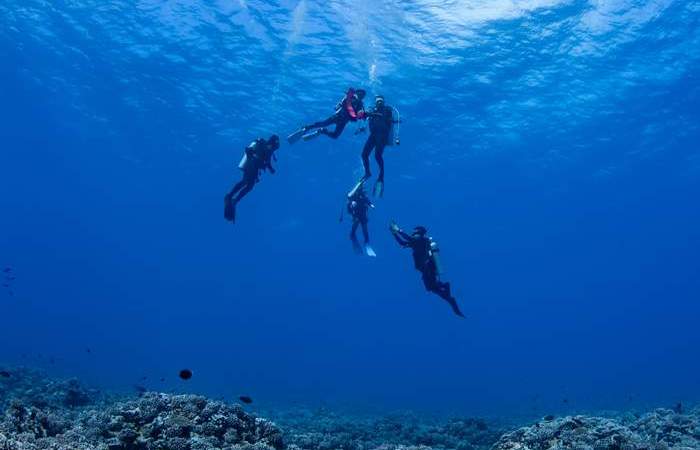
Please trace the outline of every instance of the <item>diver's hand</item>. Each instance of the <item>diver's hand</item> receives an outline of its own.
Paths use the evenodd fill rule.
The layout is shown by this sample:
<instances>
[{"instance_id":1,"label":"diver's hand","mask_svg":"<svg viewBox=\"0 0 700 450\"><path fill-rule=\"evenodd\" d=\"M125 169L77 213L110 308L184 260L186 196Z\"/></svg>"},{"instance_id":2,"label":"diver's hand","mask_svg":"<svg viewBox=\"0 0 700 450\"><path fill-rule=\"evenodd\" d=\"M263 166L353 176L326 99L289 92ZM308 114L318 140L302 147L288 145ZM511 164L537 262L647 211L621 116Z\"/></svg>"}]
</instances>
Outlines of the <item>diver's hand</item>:
<instances>
[{"instance_id":1,"label":"diver's hand","mask_svg":"<svg viewBox=\"0 0 700 450\"><path fill-rule=\"evenodd\" d=\"M394 222L396 221L392 221L389 228L392 233L395 233L399 231L400 230L399 226Z\"/></svg>"}]
</instances>

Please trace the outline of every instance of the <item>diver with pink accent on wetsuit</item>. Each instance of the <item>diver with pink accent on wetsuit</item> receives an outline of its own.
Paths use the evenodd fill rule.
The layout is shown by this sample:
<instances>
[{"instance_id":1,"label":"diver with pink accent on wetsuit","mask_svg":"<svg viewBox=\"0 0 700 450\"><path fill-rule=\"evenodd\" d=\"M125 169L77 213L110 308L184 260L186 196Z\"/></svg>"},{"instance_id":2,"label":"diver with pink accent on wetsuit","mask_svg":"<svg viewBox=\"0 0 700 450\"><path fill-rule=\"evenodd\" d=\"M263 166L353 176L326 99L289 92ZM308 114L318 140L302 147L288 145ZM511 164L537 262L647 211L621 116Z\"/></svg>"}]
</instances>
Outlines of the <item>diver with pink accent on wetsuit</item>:
<instances>
[{"instance_id":1,"label":"diver with pink accent on wetsuit","mask_svg":"<svg viewBox=\"0 0 700 450\"><path fill-rule=\"evenodd\" d=\"M323 134L333 139L337 139L342 133L348 122L366 119L363 102L366 92L362 89L355 89L351 87L347 91L345 95L336 106L334 114L328 118L305 126L293 133L287 137L289 143L292 144L302 138L307 141ZM335 125L334 131L329 131L326 127L331 125Z\"/></svg>"}]
</instances>

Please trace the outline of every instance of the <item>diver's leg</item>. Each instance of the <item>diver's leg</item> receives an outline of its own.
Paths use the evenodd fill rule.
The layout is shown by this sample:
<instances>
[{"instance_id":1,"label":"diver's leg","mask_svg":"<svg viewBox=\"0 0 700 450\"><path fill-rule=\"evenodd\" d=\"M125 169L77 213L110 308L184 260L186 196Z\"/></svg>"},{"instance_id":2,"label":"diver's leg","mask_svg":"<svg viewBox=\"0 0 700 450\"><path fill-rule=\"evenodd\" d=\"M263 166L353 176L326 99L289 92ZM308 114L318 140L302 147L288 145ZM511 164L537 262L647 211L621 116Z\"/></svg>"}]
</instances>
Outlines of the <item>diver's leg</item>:
<instances>
[{"instance_id":1,"label":"diver's leg","mask_svg":"<svg viewBox=\"0 0 700 450\"><path fill-rule=\"evenodd\" d=\"M433 275L435 276L430 277L430 287L428 290L436 294L450 305L453 311L457 316L464 317L457 303L455 298L451 294L451 290L450 283L445 282L441 282L437 280L437 274ZM428 283L426 283L426 287L428 287Z\"/></svg>"},{"instance_id":2,"label":"diver's leg","mask_svg":"<svg viewBox=\"0 0 700 450\"><path fill-rule=\"evenodd\" d=\"M352 240L356 240L356 231L358 227L359 223L355 220L354 219L352 225L351 229L350 238Z\"/></svg>"},{"instance_id":3,"label":"diver's leg","mask_svg":"<svg viewBox=\"0 0 700 450\"><path fill-rule=\"evenodd\" d=\"M344 129L348 122L348 120L340 117L338 117L336 122L335 129L331 132L329 132L322 130L322 132L332 139L337 139L342 133Z\"/></svg>"},{"instance_id":4,"label":"diver's leg","mask_svg":"<svg viewBox=\"0 0 700 450\"><path fill-rule=\"evenodd\" d=\"M379 182L384 182L384 162L383 155L386 144L385 140L377 142L375 152L375 158L379 168L379 174L377 180Z\"/></svg>"},{"instance_id":5,"label":"diver's leg","mask_svg":"<svg viewBox=\"0 0 700 450\"><path fill-rule=\"evenodd\" d=\"M457 316L461 317L465 317L463 313L461 311L457 303L455 298L451 296L445 297L440 296L451 306L451 307L453 311Z\"/></svg>"},{"instance_id":6,"label":"diver's leg","mask_svg":"<svg viewBox=\"0 0 700 450\"><path fill-rule=\"evenodd\" d=\"M244 187L241 189L233 200L234 205L236 204L246 195L252 190L257 182L257 174L253 175L251 174L247 174L244 179L245 183Z\"/></svg>"},{"instance_id":7,"label":"diver's leg","mask_svg":"<svg viewBox=\"0 0 700 450\"><path fill-rule=\"evenodd\" d=\"M435 275L431 273L428 269L426 269L421 272L422 274L422 280L424 284L426 290L430 292L435 292L436 286L436 279Z\"/></svg>"},{"instance_id":8,"label":"diver's leg","mask_svg":"<svg viewBox=\"0 0 700 450\"><path fill-rule=\"evenodd\" d=\"M371 177L371 174L369 160L369 156L371 152L374 147L374 137L370 134L363 148L362 155L362 160L365 174L363 178L367 179Z\"/></svg>"},{"instance_id":9,"label":"diver's leg","mask_svg":"<svg viewBox=\"0 0 700 450\"><path fill-rule=\"evenodd\" d=\"M247 182L244 175L244 178L239 181L239 182L235 184L231 191L226 195L229 199L234 195L247 184Z\"/></svg>"},{"instance_id":10,"label":"diver's leg","mask_svg":"<svg viewBox=\"0 0 700 450\"><path fill-rule=\"evenodd\" d=\"M361 222L362 230L364 239L364 243L367 244L369 243L368 223L368 222L369 221L365 220Z\"/></svg>"},{"instance_id":11,"label":"diver's leg","mask_svg":"<svg viewBox=\"0 0 700 450\"><path fill-rule=\"evenodd\" d=\"M356 231L359 224L358 220L354 220L353 223L351 230L350 238L353 246L353 249L356 253L361 254L362 250L356 236Z\"/></svg>"},{"instance_id":12,"label":"diver's leg","mask_svg":"<svg viewBox=\"0 0 700 450\"><path fill-rule=\"evenodd\" d=\"M313 123L304 127L307 131L315 128L319 128L328 126L334 123L336 123L337 117L335 114L324 120Z\"/></svg>"},{"instance_id":13,"label":"diver's leg","mask_svg":"<svg viewBox=\"0 0 700 450\"><path fill-rule=\"evenodd\" d=\"M235 185L230 192L225 195L224 202L224 218L229 221L234 222L235 220L235 207L240 198L248 192L252 187L248 188L250 181L250 177L248 173L244 172L243 178ZM235 200L231 200L236 193L238 193Z\"/></svg>"}]
</instances>

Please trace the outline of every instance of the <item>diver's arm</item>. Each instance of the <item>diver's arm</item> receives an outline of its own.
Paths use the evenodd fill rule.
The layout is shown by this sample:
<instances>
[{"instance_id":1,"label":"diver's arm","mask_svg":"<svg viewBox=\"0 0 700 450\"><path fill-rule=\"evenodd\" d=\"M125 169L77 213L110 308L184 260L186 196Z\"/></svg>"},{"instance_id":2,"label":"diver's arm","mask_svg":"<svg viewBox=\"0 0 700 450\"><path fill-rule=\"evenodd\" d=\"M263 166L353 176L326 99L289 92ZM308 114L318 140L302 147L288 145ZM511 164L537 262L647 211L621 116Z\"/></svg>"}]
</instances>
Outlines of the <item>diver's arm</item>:
<instances>
[{"instance_id":1,"label":"diver's arm","mask_svg":"<svg viewBox=\"0 0 700 450\"><path fill-rule=\"evenodd\" d=\"M411 236L406 233L398 227L397 223L392 222L390 226L390 230L392 235L399 244L403 247L410 247L412 240Z\"/></svg>"},{"instance_id":2,"label":"diver's arm","mask_svg":"<svg viewBox=\"0 0 700 450\"><path fill-rule=\"evenodd\" d=\"M359 119L366 120L367 116L367 114L365 110L364 105L362 101L358 99L356 111L357 111L357 118Z\"/></svg>"},{"instance_id":3,"label":"diver's arm","mask_svg":"<svg viewBox=\"0 0 700 450\"><path fill-rule=\"evenodd\" d=\"M402 230L398 230L397 232L408 244L412 243L414 239L410 235L406 233Z\"/></svg>"},{"instance_id":4,"label":"diver's arm","mask_svg":"<svg viewBox=\"0 0 700 450\"><path fill-rule=\"evenodd\" d=\"M404 240L397 232L392 232L392 235L400 246L406 248L406 247L410 247L410 243L409 242Z\"/></svg>"}]
</instances>

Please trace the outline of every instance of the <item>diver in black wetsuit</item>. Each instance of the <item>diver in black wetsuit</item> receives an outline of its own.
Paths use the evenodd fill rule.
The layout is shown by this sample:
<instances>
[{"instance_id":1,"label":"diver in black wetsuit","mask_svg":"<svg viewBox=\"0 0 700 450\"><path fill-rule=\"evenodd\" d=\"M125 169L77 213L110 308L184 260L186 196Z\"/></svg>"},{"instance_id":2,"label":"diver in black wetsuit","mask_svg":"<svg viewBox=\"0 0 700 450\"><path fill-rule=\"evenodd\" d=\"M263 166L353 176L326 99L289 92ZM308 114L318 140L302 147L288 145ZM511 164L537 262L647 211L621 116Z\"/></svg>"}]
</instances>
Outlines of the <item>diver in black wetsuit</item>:
<instances>
[{"instance_id":1,"label":"diver in black wetsuit","mask_svg":"<svg viewBox=\"0 0 700 450\"><path fill-rule=\"evenodd\" d=\"M364 180L361 180L356 186L347 196L347 203L346 207L353 220L350 236L354 250L359 254L365 253L369 256L377 256L369 244L368 221L368 212L370 208L375 208L367 196L363 188L363 184ZM361 226L364 239L364 252L357 239L356 234L358 226Z\"/></svg>"},{"instance_id":2,"label":"diver in black wetsuit","mask_svg":"<svg viewBox=\"0 0 700 450\"><path fill-rule=\"evenodd\" d=\"M348 122L366 118L365 115L363 100L366 94L366 90L349 88L346 94L343 98L336 106L336 110L334 114L325 120L304 126L301 131L305 133L316 128L320 128L314 133L310 133L304 136L305 141L314 137L320 134L324 134L331 138L335 139L340 136ZM334 130L330 132L324 127L335 124Z\"/></svg>"},{"instance_id":3,"label":"diver in black wetsuit","mask_svg":"<svg viewBox=\"0 0 700 450\"><path fill-rule=\"evenodd\" d=\"M367 179L371 177L369 158L370 153L375 149L375 158L379 167L379 172L377 180L375 184L374 195L383 195L384 173L384 165L383 154L385 146L390 144L392 126L395 122L393 116L393 108L385 104L384 97L378 94L375 98L375 105L367 115L368 117L370 134L364 146L362 153L362 158L364 169L364 178Z\"/></svg>"},{"instance_id":4,"label":"diver in black wetsuit","mask_svg":"<svg viewBox=\"0 0 700 450\"><path fill-rule=\"evenodd\" d=\"M235 211L236 206L241 199L252 190L255 185L259 180L259 171L268 170L274 175L275 170L272 164L272 159L276 160L274 153L279 147L279 137L273 134L267 141L262 138L257 139L246 147L244 156L239 165L239 169L243 171L242 179L235 185L230 192L225 195L224 202L225 203L224 216L227 221L235 222Z\"/></svg>"},{"instance_id":5,"label":"diver in black wetsuit","mask_svg":"<svg viewBox=\"0 0 700 450\"><path fill-rule=\"evenodd\" d=\"M451 294L451 290L450 283L439 281L439 270L437 256L438 249L436 244L430 237L426 236L427 232L426 228L421 226L415 227L414 232L410 235L402 230L393 221L390 226L390 230L395 239L403 248L412 248L415 268L422 273L422 279L427 290L436 294L449 303L454 313L460 317L464 317L457 304L456 300Z\"/></svg>"}]
</instances>

